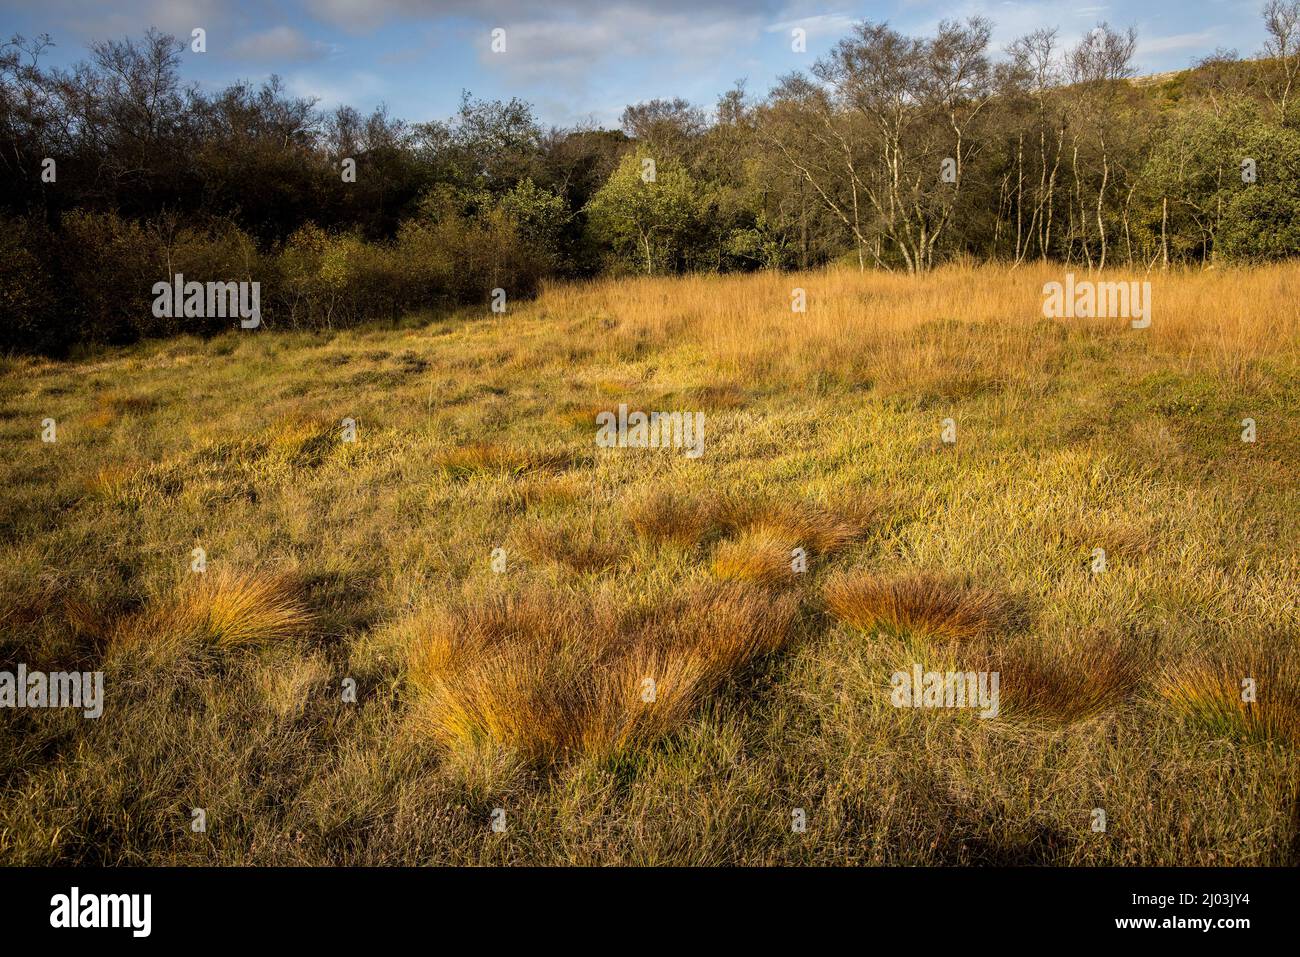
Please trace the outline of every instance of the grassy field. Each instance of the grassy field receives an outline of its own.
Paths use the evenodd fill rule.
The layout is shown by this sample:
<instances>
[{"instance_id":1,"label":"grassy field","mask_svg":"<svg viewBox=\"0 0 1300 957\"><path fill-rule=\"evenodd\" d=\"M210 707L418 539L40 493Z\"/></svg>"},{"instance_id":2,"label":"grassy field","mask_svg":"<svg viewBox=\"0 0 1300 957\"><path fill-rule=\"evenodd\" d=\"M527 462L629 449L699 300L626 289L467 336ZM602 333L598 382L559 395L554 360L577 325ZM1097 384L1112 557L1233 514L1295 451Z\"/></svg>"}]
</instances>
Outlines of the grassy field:
<instances>
[{"instance_id":1,"label":"grassy field","mask_svg":"<svg viewBox=\"0 0 1300 957\"><path fill-rule=\"evenodd\" d=\"M69 710L0 709L0 863L303 864L1294 864L1300 861L1300 723L1297 265L1152 275L1153 322L1042 318L1042 287L1063 269L946 268L924 277L852 272L625 280L553 287L500 317L484 310L327 334L252 332L154 342L65 362L9 357L0 378L0 660L5 668L104 670L105 713L94 721ZM597 447L595 416L618 407L705 413L704 453ZM892 706L891 673L922 667L1001 674L1002 713ZM790 311L792 288L806 289L807 312ZM1255 679L1257 700L1242 703L1242 679ZM57 441L40 440L45 418L56 420Z\"/></svg>"}]
</instances>

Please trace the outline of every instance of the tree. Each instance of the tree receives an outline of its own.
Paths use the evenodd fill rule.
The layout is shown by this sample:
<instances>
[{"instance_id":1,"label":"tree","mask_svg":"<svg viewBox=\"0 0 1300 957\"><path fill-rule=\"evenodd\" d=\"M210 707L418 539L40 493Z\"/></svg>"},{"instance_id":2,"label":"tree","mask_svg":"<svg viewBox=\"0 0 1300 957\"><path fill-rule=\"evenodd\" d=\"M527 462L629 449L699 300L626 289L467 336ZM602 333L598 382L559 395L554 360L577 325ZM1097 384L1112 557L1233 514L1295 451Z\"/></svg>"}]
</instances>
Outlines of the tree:
<instances>
[{"instance_id":1,"label":"tree","mask_svg":"<svg viewBox=\"0 0 1300 957\"><path fill-rule=\"evenodd\" d=\"M1300 74L1300 0L1268 0L1262 13L1268 37L1262 55L1268 59L1265 72L1265 94L1276 110L1279 123L1287 123L1296 90L1297 79Z\"/></svg>"},{"instance_id":2,"label":"tree","mask_svg":"<svg viewBox=\"0 0 1300 957\"><path fill-rule=\"evenodd\" d=\"M648 275L675 263L681 250L682 239L698 218L700 201L696 185L682 163L673 159L654 161L654 178L647 180L642 160L653 160L646 152L639 150L626 155L611 177L589 202L587 210L592 230L619 253L639 259Z\"/></svg>"},{"instance_id":3,"label":"tree","mask_svg":"<svg viewBox=\"0 0 1300 957\"><path fill-rule=\"evenodd\" d=\"M1108 248L1108 237L1104 215L1108 188L1111 184L1113 172L1109 139L1111 131L1123 129L1116 119L1118 104L1126 82L1134 73L1131 64L1137 41L1136 31L1131 27L1124 33L1119 33L1103 22L1082 37L1078 44L1070 51L1067 62L1068 77L1076 92L1072 127L1074 131L1072 170L1075 182L1075 200L1079 218L1077 228L1088 263L1092 265L1092 249L1087 236L1089 218L1095 218L1099 241L1098 268L1105 268ZM1085 192L1079 163L1081 141L1096 141L1101 176L1096 184L1096 200L1090 211L1085 206Z\"/></svg>"},{"instance_id":4,"label":"tree","mask_svg":"<svg viewBox=\"0 0 1300 957\"><path fill-rule=\"evenodd\" d=\"M911 273L929 269L962 195L963 168L980 146L971 133L995 93L994 76L986 52L992 25L980 17L963 24L943 20L933 38L906 37L884 24L863 23L813 66L813 80L797 74L783 78L769 101L768 140L854 236L860 269L865 267L866 249L882 264L881 238L886 239Z\"/></svg>"}]
</instances>

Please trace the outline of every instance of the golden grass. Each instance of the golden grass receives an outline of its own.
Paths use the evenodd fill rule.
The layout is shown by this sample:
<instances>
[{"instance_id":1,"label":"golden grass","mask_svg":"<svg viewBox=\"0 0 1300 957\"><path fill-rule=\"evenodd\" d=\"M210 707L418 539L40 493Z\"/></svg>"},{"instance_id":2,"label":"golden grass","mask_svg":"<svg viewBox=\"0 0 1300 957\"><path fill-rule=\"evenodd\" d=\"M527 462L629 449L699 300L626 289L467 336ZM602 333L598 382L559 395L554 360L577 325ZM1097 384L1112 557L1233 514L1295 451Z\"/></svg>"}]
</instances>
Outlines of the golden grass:
<instances>
[{"instance_id":1,"label":"golden grass","mask_svg":"<svg viewBox=\"0 0 1300 957\"><path fill-rule=\"evenodd\" d=\"M288 720L299 717L307 707L311 695L323 693L323 686L329 678L329 665L319 656L302 657L292 654L275 656L262 663L254 674L256 687L268 711L278 718Z\"/></svg>"},{"instance_id":2,"label":"golden grass","mask_svg":"<svg viewBox=\"0 0 1300 957\"><path fill-rule=\"evenodd\" d=\"M777 499L771 496L752 497L734 493L708 496L660 488L649 488L629 499L625 506L626 519L640 537L653 542L683 548L693 547L719 534L749 536L752 540L744 548L749 550L774 541L789 542L789 548L802 547L808 552L829 555L867 536L879 511L881 504L867 497L838 508L829 508L807 502ZM739 557L741 550L729 549L728 553Z\"/></svg>"},{"instance_id":3,"label":"golden grass","mask_svg":"<svg viewBox=\"0 0 1300 957\"><path fill-rule=\"evenodd\" d=\"M623 404L633 411L725 411L743 407L746 402L745 392L735 384L718 384L686 387L678 390L653 392L646 390L644 383L629 383L625 388L616 383L602 382L597 384L597 389L604 397L597 401L566 403L557 409L554 416L559 423L578 429L594 430L597 426L597 416L606 413L617 416L619 405Z\"/></svg>"},{"instance_id":4,"label":"golden grass","mask_svg":"<svg viewBox=\"0 0 1300 957\"><path fill-rule=\"evenodd\" d=\"M264 572L237 572L224 569L191 574L182 586L167 598L118 623L110 638L110 646L119 651L142 646L173 650L190 643L227 648L270 644L305 636L315 618L302 599L300 585L288 575Z\"/></svg>"},{"instance_id":5,"label":"golden grass","mask_svg":"<svg viewBox=\"0 0 1300 957\"><path fill-rule=\"evenodd\" d=\"M281 421L271 430L267 448L271 456L286 463L290 468L313 468L320 465L334 446L341 443L341 426L304 417L292 417Z\"/></svg>"},{"instance_id":6,"label":"golden grass","mask_svg":"<svg viewBox=\"0 0 1300 957\"><path fill-rule=\"evenodd\" d=\"M471 443L442 451L434 457L434 466L457 478L488 474L521 474L543 470L561 470L574 463L573 456L560 452L551 452L521 447L489 443Z\"/></svg>"},{"instance_id":7,"label":"golden grass","mask_svg":"<svg viewBox=\"0 0 1300 957\"><path fill-rule=\"evenodd\" d=\"M739 538L721 543L715 552L712 565L713 574L721 580L745 580L768 585L792 580L796 574L793 566L795 541L767 528L743 533Z\"/></svg>"},{"instance_id":8,"label":"golden grass","mask_svg":"<svg viewBox=\"0 0 1300 957\"><path fill-rule=\"evenodd\" d=\"M581 499L591 491L584 487L578 479L572 475L538 472L525 475L510 487L510 500L523 509L572 505Z\"/></svg>"},{"instance_id":9,"label":"golden grass","mask_svg":"<svg viewBox=\"0 0 1300 957\"><path fill-rule=\"evenodd\" d=\"M1104 549L1108 558L1135 558L1148 554L1157 542L1157 534L1148 524L1130 519L1091 512L1078 515L1066 521L1062 527L1062 533L1067 541L1088 552L1099 547Z\"/></svg>"},{"instance_id":10,"label":"golden grass","mask_svg":"<svg viewBox=\"0 0 1300 957\"><path fill-rule=\"evenodd\" d=\"M664 397L685 409L713 411L725 411L743 407L747 401L746 393L740 386L733 383L716 383L707 385L688 387L680 392Z\"/></svg>"},{"instance_id":11,"label":"golden grass","mask_svg":"<svg viewBox=\"0 0 1300 957\"><path fill-rule=\"evenodd\" d=\"M158 407L160 401L154 396L129 394L117 391L110 391L99 394L96 406L82 421L85 426L92 429L106 429L112 426L123 416L137 416L151 411Z\"/></svg>"},{"instance_id":12,"label":"golden grass","mask_svg":"<svg viewBox=\"0 0 1300 957\"><path fill-rule=\"evenodd\" d=\"M893 574L871 573L839 573L824 586L824 597L831 611L848 624L865 631L883 629L896 633L912 633L927 637L949 640L963 640L987 635L1012 625L1014 605L1006 596L995 590L963 583L952 577L929 572L912 571Z\"/></svg>"},{"instance_id":13,"label":"golden grass","mask_svg":"<svg viewBox=\"0 0 1300 957\"><path fill-rule=\"evenodd\" d=\"M1051 379L1061 356L1062 331L1079 330L1095 335L1124 334L1129 323L1122 319L1047 321L1042 318L1043 285L1082 269L1035 263L1017 268L946 266L925 276L832 269L809 273L685 277L674 282L672 307L661 293L664 280L627 278L617 281L549 286L541 308L554 315L617 315L618 325L600 337L591 350L598 359L634 356L649 342L687 343L705 349L739 386L759 381L805 389L809 383L832 377L849 383L869 379L886 393L970 397L973 385L994 392ZM1292 265L1245 269L1185 270L1157 273L1107 271L1105 281L1151 281L1154 317L1144 339L1152 349L1194 357L1196 364L1228 384L1258 381L1258 360L1287 354L1300 334L1300 318L1290 309ZM809 310L792 321L789 290L797 286L810 290Z\"/></svg>"},{"instance_id":14,"label":"golden grass","mask_svg":"<svg viewBox=\"0 0 1300 957\"><path fill-rule=\"evenodd\" d=\"M788 639L796 607L794 601L740 585L696 586L670 605L629 613L600 605L582 606L563 596L535 589L514 596L461 603L426 616L427 632L411 649L407 675L415 694L415 726L451 750L477 754L487 742L511 749L530 762L551 762L579 754L604 756L650 741L677 728L719 684L752 659L778 650Z\"/></svg>"},{"instance_id":15,"label":"golden grass","mask_svg":"<svg viewBox=\"0 0 1300 957\"><path fill-rule=\"evenodd\" d=\"M589 527L578 527L538 521L531 521L522 526L512 537L515 546L533 561L563 564L580 573L588 573L608 571L622 564L626 557L626 549L621 543L601 537Z\"/></svg>"},{"instance_id":16,"label":"golden grass","mask_svg":"<svg viewBox=\"0 0 1300 957\"><path fill-rule=\"evenodd\" d=\"M0 431L16 453L0 459L0 658L48 667L106 668L109 706L99 721L0 709L0 769L13 793L0 806L0 863L457 864L1295 864L1295 783L1300 764L1287 682L1295 657L1298 421L1287 402L1300 382L1300 316L1292 306L1300 265L1125 276L1153 281L1153 326L1041 317L1041 286L1067 270L1026 264L904 276L846 270L553 284L502 321L482 322L482 309L389 327L148 342L66 362L0 356ZM654 409L709 409L704 458L594 450L593 421L571 429L564 413L624 401ZM897 659L1000 671L1005 721L895 710L881 692ZM176 806L222 807L222 824L197 843ZM192 542L218 557L207 576L174 577ZM808 551L811 589L783 587L792 547ZM1112 575L1080 575L1078 560L1096 546L1115 558ZM1079 810L1095 805L1124 826L1096 836ZM222 568L295 569L291 578L260 570L218 587ZM1238 671L1258 678L1259 703L1242 708ZM509 808L507 838L486 828L486 808ZM791 839L790 808L809 808L807 834ZM58 420L58 444L38 443L36 423ZM791 287L809 290L809 312L789 313ZM357 443L340 443L342 415L360 423ZM945 417L958 421L956 446L938 442ZM902 641L868 641L858 628L899 632ZM1020 629L1019 595L1032 603L1034 629ZM1242 443L1238 423L1257 420L1259 442ZM502 575L486 558L500 544L510 553ZM357 702L340 700L342 677L358 680ZM139 403L99 400L105 383ZM1168 664L1158 690L1142 677Z\"/></svg>"},{"instance_id":17,"label":"golden grass","mask_svg":"<svg viewBox=\"0 0 1300 957\"><path fill-rule=\"evenodd\" d=\"M624 510L628 522L639 536L655 543L683 548L694 547L721 528L713 502L701 496L662 488L650 488L641 492L626 503Z\"/></svg>"},{"instance_id":18,"label":"golden grass","mask_svg":"<svg viewBox=\"0 0 1300 957\"><path fill-rule=\"evenodd\" d=\"M764 502L751 505L744 512L743 526L750 532L764 534L790 541L793 545L824 555L830 555L865 536L876 513L876 503L860 500L847 509L838 512L805 502ZM736 522L739 517L733 514L731 521Z\"/></svg>"},{"instance_id":19,"label":"golden grass","mask_svg":"<svg viewBox=\"0 0 1300 957\"><path fill-rule=\"evenodd\" d=\"M99 397L100 407L124 414L138 414L151 411L159 406L159 400L155 396L117 392L106 392Z\"/></svg>"},{"instance_id":20,"label":"golden grass","mask_svg":"<svg viewBox=\"0 0 1300 957\"><path fill-rule=\"evenodd\" d=\"M1146 663L1131 645L1111 636L1094 636L1071 647L1050 650L1040 643L994 652L985 668L1000 674L1001 715L1011 720L1038 723L1070 724L1106 714L1121 706L1135 691Z\"/></svg>"},{"instance_id":21,"label":"golden grass","mask_svg":"<svg viewBox=\"0 0 1300 957\"><path fill-rule=\"evenodd\" d=\"M1300 659L1293 649L1248 649L1231 656L1201 654L1178 666L1165 669L1157 683L1157 693L1187 721L1216 735L1262 742L1279 742L1293 747L1300 746L1300 681L1297 677ZM1248 679L1254 679L1254 701L1247 701L1243 684Z\"/></svg>"}]
</instances>

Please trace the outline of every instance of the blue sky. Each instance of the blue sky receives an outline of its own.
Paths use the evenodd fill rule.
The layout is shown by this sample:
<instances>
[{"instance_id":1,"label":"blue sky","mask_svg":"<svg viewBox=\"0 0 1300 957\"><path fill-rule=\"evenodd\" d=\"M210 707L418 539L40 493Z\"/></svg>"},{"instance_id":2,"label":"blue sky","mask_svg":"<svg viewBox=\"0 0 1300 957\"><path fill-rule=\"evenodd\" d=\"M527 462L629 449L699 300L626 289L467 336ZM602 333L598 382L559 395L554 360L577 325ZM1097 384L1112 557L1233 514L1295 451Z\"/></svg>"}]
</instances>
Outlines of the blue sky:
<instances>
[{"instance_id":1,"label":"blue sky","mask_svg":"<svg viewBox=\"0 0 1300 957\"><path fill-rule=\"evenodd\" d=\"M1142 73L1180 68L1219 47L1234 48L1243 56L1257 53L1264 39L1259 13L1263 0L1138 0L1124 3L1011 0L890 0L863 4L805 0L557 0L529 3L510 0L115 0L0 0L0 35L50 33L57 45L48 62L66 66L84 57L90 40L138 35L151 25L185 37L197 26L207 30L207 53L185 53L184 78L213 88L238 78L259 80L278 72L293 93L317 97L326 108L344 102L365 110L385 102L394 115L416 122L451 115L463 88L488 99L518 96L533 103L544 123L567 124L586 120L613 126L626 103L678 95L708 106L737 79L745 78L750 93L764 94L778 75L808 66L858 19L885 20L905 32L926 32L941 19L985 15L995 23L994 43L999 49L1019 34L1043 26L1056 26L1070 43L1103 19L1116 27L1136 26L1139 34L1138 65ZM798 25L808 31L808 53L790 50L790 30ZM506 52L491 52L491 30L505 29Z\"/></svg>"}]
</instances>

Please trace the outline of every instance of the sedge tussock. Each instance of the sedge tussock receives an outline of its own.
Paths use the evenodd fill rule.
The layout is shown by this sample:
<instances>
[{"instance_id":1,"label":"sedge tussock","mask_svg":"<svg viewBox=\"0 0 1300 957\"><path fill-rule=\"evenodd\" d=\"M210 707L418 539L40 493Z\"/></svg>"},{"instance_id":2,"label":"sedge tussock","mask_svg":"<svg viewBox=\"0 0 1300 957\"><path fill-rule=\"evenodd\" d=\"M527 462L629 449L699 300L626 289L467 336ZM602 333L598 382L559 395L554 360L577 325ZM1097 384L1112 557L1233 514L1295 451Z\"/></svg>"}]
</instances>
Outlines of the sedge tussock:
<instances>
[{"instance_id":1,"label":"sedge tussock","mask_svg":"<svg viewBox=\"0 0 1300 957\"><path fill-rule=\"evenodd\" d=\"M496 474L517 475L546 470L559 471L573 464L573 457L564 453L550 452L490 443L474 443L447 450L435 456L434 463L435 467L455 478L467 478L472 476Z\"/></svg>"},{"instance_id":2,"label":"sedge tussock","mask_svg":"<svg viewBox=\"0 0 1300 957\"><path fill-rule=\"evenodd\" d=\"M627 508L628 521L640 537L661 544L690 548L720 533L739 536L751 533L762 539L789 541L790 548L801 547L810 552L829 555L866 536L880 508L874 500L865 499L830 508L806 502L782 502L731 494L709 497L654 488L631 500Z\"/></svg>"},{"instance_id":3,"label":"sedge tussock","mask_svg":"<svg viewBox=\"0 0 1300 957\"><path fill-rule=\"evenodd\" d=\"M951 577L928 572L892 574L839 573L825 585L824 594L828 607L835 615L853 627L866 631L882 628L897 633L914 633L943 640L964 640L989 634L1010 625L1014 616L1012 603L1005 595L991 589L962 583Z\"/></svg>"},{"instance_id":4,"label":"sedge tussock","mask_svg":"<svg viewBox=\"0 0 1300 957\"><path fill-rule=\"evenodd\" d=\"M120 622L111 636L110 644L117 649L144 646L175 648L191 642L225 648L268 644L298 638L306 634L315 618L303 601L298 583L288 576L265 572L235 572L228 570L214 570L192 576L171 596Z\"/></svg>"},{"instance_id":5,"label":"sedge tussock","mask_svg":"<svg viewBox=\"0 0 1300 957\"><path fill-rule=\"evenodd\" d=\"M409 649L408 678L415 695L412 714L416 727L451 750L473 752L491 744L508 747L530 762L553 762L577 755L605 755L655 739L679 726L719 685L752 659L775 652L788 640L797 604L748 585L695 585L669 606L634 615L536 589L513 596L483 599L440 610L428 618L426 634Z\"/></svg>"},{"instance_id":6,"label":"sedge tussock","mask_svg":"<svg viewBox=\"0 0 1300 957\"><path fill-rule=\"evenodd\" d=\"M766 533L790 541L795 545L820 554L829 555L864 537L875 513L871 503L862 501L840 510L833 510L803 502L768 504L755 507L750 511L747 524L750 531Z\"/></svg>"},{"instance_id":7,"label":"sedge tussock","mask_svg":"<svg viewBox=\"0 0 1300 957\"><path fill-rule=\"evenodd\" d=\"M1300 682L1296 677L1300 659L1293 649L1274 648L1245 650L1222 656L1199 655L1181 665L1164 670L1157 684L1157 694L1190 723L1219 736L1259 742L1271 741L1300 746Z\"/></svg>"},{"instance_id":8,"label":"sedge tussock","mask_svg":"<svg viewBox=\"0 0 1300 957\"><path fill-rule=\"evenodd\" d=\"M701 496L656 487L631 499L625 507L626 519L639 537L659 544L685 548L694 547L721 529L714 508L708 500Z\"/></svg>"},{"instance_id":9,"label":"sedge tussock","mask_svg":"<svg viewBox=\"0 0 1300 957\"><path fill-rule=\"evenodd\" d=\"M714 554L712 570L716 577L726 580L747 580L762 584L774 584L792 579L795 573L793 565L794 540L782 537L777 533L764 528L742 534L739 538L721 543Z\"/></svg>"},{"instance_id":10,"label":"sedge tussock","mask_svg":"<svg viewBox=\"0 0 1300 957\"><path fill-rule=\"evenodd\" d=\"M539 472L524 476L517 484L511 486L507 495L512 505L525 510L534 508L570 505L589 493L589 489L584 489L572 475L556 475L544 472Z\"/></svg>"},{"instance_id":11,"label":"sedge tussock","mask_svg":"<svg viewBox=\"0 0 1300 957\"><path fill-rule=\"evenodd\" d=\"M626 551L621 543L600 538L590 527L577 529L538 522L530 522L513 535L517 549L533 561L561 563L580 573L602 572L615 568L624 561Z\"/></svg>"},{"instance_id":12,"label":"sedge tussock","mask_svg":"<svg viewBox=\"0 0 1300 957\"><path fill-rule=\"evenodd\" d=\"M1145 664L1133 647L1117 639L1098 636L1052 654L1040 644L1003 651L994 656L988 667L1000 674L1003 716L1015 721L1071 724L1113 711L1131 695L1138 684Z\"/></svg>"},{"instance_id":13,"label":"sedge tussock","mask_svg":"<svg viewBox=\"0 0 1300 957\"><path fill-rule=\"evenodd\" d=\"M112 463L100 466L92 477L84 483L84 488L89 495L109 501L116 501L125 495L138 470L126 464Z\"/></svg>"}]
</instances>

